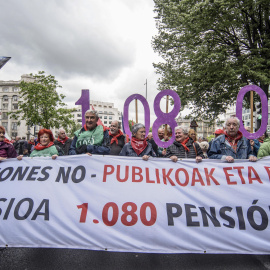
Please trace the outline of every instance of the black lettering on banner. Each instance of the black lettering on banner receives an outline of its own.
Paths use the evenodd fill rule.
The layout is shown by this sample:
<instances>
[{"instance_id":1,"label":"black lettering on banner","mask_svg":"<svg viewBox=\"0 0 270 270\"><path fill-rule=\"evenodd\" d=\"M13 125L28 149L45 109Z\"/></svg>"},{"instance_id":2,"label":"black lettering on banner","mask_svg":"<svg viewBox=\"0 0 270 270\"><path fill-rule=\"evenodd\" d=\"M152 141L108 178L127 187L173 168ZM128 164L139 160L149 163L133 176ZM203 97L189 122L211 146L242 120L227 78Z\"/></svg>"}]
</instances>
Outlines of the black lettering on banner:
<instances>
[{"instance_id":1,"label":"black lettering on banner","mask_svg":"<svg viewBox=\"0 0 270 270\"><path fill-rule=\"evenodd\" d=\"M0 198L0 202L3 201L4 202L8 200L5 198ZM2 209L0 207L0 216L2 213Z\"/></svg>"},{"instance_id":2,"label":"black lettering on banner","mask_svg":"<svg viewBox=\"0 0 270 270\"><path fill-rule=\"evenodd\" d=\"M223 223L224 226L229 228L233 228L235 227L235 223L234 219L226 214L226 212L231 212L232 210L232 208L227 206L223 207L222 207L219 212L220 216L220 217L229 222L228 224Z\"/></svg>"},{"instance_id":3,"label":"black lettering on banner","mask_svg":"<svg viewBox=\"0 0 270 270\"><path fill-rule=\"evenodd\" d=\"M0 172L0 182L3 181L4 181L10 177L14 170L14 168L10 167L8 167L4 169ZM7 172L7 175L4 174Z\"/></svg>"},{"instance_id":4,"label":"black lettering on banner","mask_svg":"<svg viewBox=\"0 0 270 270\"><path fill-rule=\"evenodd\" d=\"M34 203L32 199L28 198L27 198L20 200L16 206L14 212L14 217L18 220L25 220L30 214L32 212ZM28 209L24 215L22 216L19 215L19 211L21 206L24 202L28 202L29 206L28 204Z\"/></svg>"},{"instance_id":5,"label":"black lettering on banner","mask_svg":"<svg viewBox=\"0 0 270 270\"><path fill-rule=\"evenodd\" d=\"M172 220L176 217L180 217L182 213L182 209L180 205L175 203L166 203L167 210L168 226L174 226L174 220ZM173 213L173 208L177 210L174 212Z\"/></svg>"},{"instance_id":6,"label":"black lettering on banner","mask_svg":"<svg viewBox=\"0 0 270 270\"><path fill-rule=\"evenodd\" d=\"M236 208L236 212L238 217L239 224L239 228L240 230L244 230L246 229L245 225L245 221L244 219L242 207L237 206Z\"/></svg>"},{"instance_id":7,"label":"black lettering on banner","mask_svg":"<svg viewBox=\"0 0 270 270\"><path fill-rule=\"evenodd\" d=\"M249 207L248 211L247 212L247 218L252 228L259 231L264 230L267 228L268 224L268 218L267 214L263 208L259 206L255 206L255 205L258 202L258 200L254 200L252 204L253 204L254 206ZM259 213L261 216L261 224L257 224L254 219L254 213L255 211Z\"/></svg>"},{"instance_id":8,"label":"black lettering on banner","mask_svg":"<svg viewBox=\"0 0 270 270\"><path fill-rule=\"evenodd\" d=\"M47 199L43 199L39 206L35 212L31 220L36 220L36 219L39 215L43 215L44 216L44 220L49 220L49 200ZM43 207L44 205L44 212L41 212L41 210Z\"/></svg>"},{"instance_id":9,"label":"black lettering on banner","mask_svg":"<svg viewBox=\"0 0 270 270\"><path fill-rule=\"evenodd\" d=\"M55 182L60 182L61 177L63 179L63 183L68 183L70 173L71 169L71 167L68 167L68 169L66 173L65 171L65 167L60 167L59 170L57 177Z\"/></svg>"},{"instance_id":10,"label":"black lettering on banner","mask_svg":"<svg viewBox=\"0 0 270 270\"><path fill-rule=\"evenodd\" d=\"M38 166L33 166L26 180L29 181L35 181L36 179L37 178L33 178L33 176L38 174L39 173L34 170L38 170L42 167Z\"/></svg>"},{"instance_id":11,"label":"black lettering on banner","mask_svg":"<svg viewBox=\"0 0 270 270\"><path fill-rule=\"evenodd\" d=\"M7 220L8 217L12 206L15 200L15 198L12 198L10 201L6 211L3 219L6 220Z\"/></svg>"},{"instance_id":12,"label":"black lettering on banner","mask_svg":"<svg viewBox=\"0 0 270 270\"><path fill-rule=\"evenodd\" d=\"M84 180L86 174L86 170L84 166L79 166L75 168L72 174L71 178L74 183L78 183ZM77 173L80 169L81 173L81 174L80 178L76 178Z\"/></svg>"},{"instance_id":13,"label":"black lettering on banner","mask_svg":"<svg viewBox=\"0 0 270 270\"><path fill-rule=\"evenodd\" d=\"M40 177L36 179L39 181L44 181L48 179L49 177L49 173L45 170L50 170L53 168L50 166L46 166L48 167L44 167L41 171L41 173L45 176L42 178Z\"/></svg>"},{"instance_id":14,"label":"black lettering on banner","mask_svg":"<svg viewBox=\"0 0 270 270\"><path fill-rule=\"evenodd\" d=\"M19 181L23 180L23 179L25 176L29 168L29 166L25 167L23 171L23 167L18 167L14 173L11 179L11 181L14 181L16 178L17 177Z\"/></svg>"},{"instance_id":15,"label":"black lettering on banner","mask_svg":"<svg viewBox=\"0 0 270 270\"><path fill-rule=\"evenodd\" d=\"M197 221L192 221L192 217L197 216L198 216L197 212L192 212L191 209L194 208L196 209L196 206L194 205L189 204L185 204L185 205L186 218L187 226L195 227L199 227L200 225L201 224Z\"/></svg>"},{"instance_id":16,"label":"black lettering on banner","mask_svg":"<svg viewBox=\"0 0 270 270\"><path fill-rule=\"evenodd\" d=\"M209 217L215 227L221 227L220 223L217 219L216 216L215 207L210 207L210 213L212 214L210 214L206 211L204 207L199 207L200 210L202 215L203 222L203 226L205 227L209 227L208 220Z\"/></svg>"}]
</instances>

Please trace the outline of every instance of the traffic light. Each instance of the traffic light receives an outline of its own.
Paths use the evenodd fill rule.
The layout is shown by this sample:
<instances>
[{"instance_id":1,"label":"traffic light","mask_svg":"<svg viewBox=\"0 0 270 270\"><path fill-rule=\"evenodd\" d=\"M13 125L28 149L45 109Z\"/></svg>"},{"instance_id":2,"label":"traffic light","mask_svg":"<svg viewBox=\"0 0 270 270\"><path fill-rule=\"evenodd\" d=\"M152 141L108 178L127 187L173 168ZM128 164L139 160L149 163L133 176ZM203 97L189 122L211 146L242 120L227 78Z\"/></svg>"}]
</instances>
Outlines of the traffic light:
<instances>
[{"instance_id":1,"label":"traffic light","mask_svg":"<svg viewBox=\"0 0 270 270\"><path fill-rule=\"evenodd\" d=\"M254 106L256 106L256 119L257 117L256 122L256 128L259 129L261 125L262 113L261 103L258 103Z\"/></svg>"}]
</instances>

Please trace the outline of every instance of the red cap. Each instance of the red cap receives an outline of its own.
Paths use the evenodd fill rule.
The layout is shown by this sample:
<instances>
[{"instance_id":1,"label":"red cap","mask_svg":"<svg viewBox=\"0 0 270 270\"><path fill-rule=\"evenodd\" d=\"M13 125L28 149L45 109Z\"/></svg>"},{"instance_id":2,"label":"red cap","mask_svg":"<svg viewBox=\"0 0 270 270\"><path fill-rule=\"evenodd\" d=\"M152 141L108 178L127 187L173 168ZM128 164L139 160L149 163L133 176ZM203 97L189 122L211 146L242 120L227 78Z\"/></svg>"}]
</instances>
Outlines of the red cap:
<instances>
[{"instance_id":1,"label":"red cap","mask_svg":"<svg viewBox=\"0 0 270 270\"><path fill-rule=\"evenodd\" d=\"M218 129L213 133L217 135L224 134L224 131L222 129Z\"/></svg>"}]
</instances>

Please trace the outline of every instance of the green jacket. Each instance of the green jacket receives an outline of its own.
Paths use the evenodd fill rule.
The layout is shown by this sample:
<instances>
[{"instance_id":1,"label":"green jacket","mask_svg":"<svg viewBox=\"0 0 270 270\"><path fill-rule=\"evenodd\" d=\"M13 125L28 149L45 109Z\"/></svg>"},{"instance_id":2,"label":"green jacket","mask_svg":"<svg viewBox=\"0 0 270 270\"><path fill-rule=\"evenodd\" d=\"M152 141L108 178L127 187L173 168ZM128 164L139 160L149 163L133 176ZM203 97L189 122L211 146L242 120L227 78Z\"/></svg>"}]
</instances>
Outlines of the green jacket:
<instances>
[{"instance_id":1,"label":"green jacket","mask_svg":"<svg viewBox=\"0 0 270 270\"><path fill-rule=\"evenodd\" d=\"M257 157L260 158L267 156L270 156L270 138L266 138L262 144L260 146L259 151Z\"/></svg>"}]
</instances>

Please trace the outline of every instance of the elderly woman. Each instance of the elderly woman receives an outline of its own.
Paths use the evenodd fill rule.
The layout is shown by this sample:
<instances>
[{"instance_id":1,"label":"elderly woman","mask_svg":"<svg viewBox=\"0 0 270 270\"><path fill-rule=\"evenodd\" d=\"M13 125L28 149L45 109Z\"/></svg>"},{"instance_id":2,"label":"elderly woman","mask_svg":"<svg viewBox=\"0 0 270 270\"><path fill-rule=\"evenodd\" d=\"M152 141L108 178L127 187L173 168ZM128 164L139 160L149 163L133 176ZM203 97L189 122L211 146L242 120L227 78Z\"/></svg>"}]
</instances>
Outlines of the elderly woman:
<instances>
[{"instance_id":1,"label":"elderly woman","mask_svg":"<svg viewBox=\"0 0 270 270\"><path fill-rule=\"evenodd\" d=\"M175 140L172 145L170 145L167 149L167 151L165 157L169 157L172 161L177 162L178 158L194 158L197 162L201 162L203 157L203 153L198 143L194 142L194 140L188 136L188 131L186 127L181 126L177 126L175 129Z\"/></svg>"},{"instance_id":2,"label":"elderly woman","mask_svg":"<svg viewBox=\"0 0 270 270\"><path fill-rule=\"evenodd\" d=\"M31 153L30 157L52 157L52 159L56 159L58 155L59 156L62 156L63 154L60 148L61 147L56 147L54 144L54 138L52 133L51 130L47 129L41 129L38 134L38 143L34 148L34 149Z\"/></svg>"},{"instance_id":3,"label":"elderly woman","mask_svg":"<svg viewBox=\"0 0 270 270\"><path fill-rule=\"evenodd\" d=\"M151 143L147 142L146 138L145 137L145 127L143 124L137 123L139 124L135 124L132 128L132 138L130 142L124 145L124 146L119 155L122 156L129 156L142 157L143 160L148 160L150 155L155 157L156 155L152 147Z\"/></svg>"},{"instance_id":4,"label":"elderly woman","mask_svg":"<svg viewBox=\"0 0 270 270\"><path fill-rule=\"evenodd\" d=\"M18 155L13 145L12 144L5 141L5 128L2 126L0 126L0 161L9 158L16 158L16 156L18 160L21 160L22 158L22 156L18 156Z\"/></svg>"}]
</instances>

